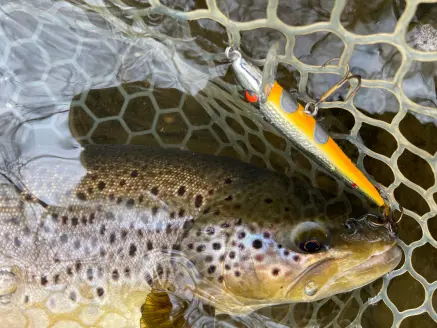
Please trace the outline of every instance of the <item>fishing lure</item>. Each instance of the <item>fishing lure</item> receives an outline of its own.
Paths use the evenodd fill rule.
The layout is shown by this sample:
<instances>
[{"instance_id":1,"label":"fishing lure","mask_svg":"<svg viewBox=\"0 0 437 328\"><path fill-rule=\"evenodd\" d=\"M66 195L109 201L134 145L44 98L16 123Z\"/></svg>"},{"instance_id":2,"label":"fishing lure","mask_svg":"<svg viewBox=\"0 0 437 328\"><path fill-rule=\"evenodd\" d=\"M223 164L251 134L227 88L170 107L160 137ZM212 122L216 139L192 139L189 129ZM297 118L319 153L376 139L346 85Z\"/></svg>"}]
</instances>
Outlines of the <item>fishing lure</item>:
<instances>
[{"instance_id":1,"label":"fishing lure","mask_svg":"<svg viewBox=\"0 0 437 328\"><path fill-rule=\"evenodd\" d=\"M307 103L305 107L298 102L295 96L287 92L276 82L268 83L264 89L264 96L260 91L262 87L262 71L243 58L240 52L227 47L225 56L232 61L232 66L238 81L243 89L244 95L247 101L257 106L267 121L304 151L308 153L332 173L343 180L353 188L360 191L380 207L384 207L385 215L389 216L389 209L383 198L372 183L366 177L353 163L337 144L314 118L317 113L318 105L342 85L352 78L357 78L360 83L360 77L355 75L348 77L348 72L344 78L324 94L317 103ZM359 85L352 93L356 92Z\"/></svg>"}]
</instances>

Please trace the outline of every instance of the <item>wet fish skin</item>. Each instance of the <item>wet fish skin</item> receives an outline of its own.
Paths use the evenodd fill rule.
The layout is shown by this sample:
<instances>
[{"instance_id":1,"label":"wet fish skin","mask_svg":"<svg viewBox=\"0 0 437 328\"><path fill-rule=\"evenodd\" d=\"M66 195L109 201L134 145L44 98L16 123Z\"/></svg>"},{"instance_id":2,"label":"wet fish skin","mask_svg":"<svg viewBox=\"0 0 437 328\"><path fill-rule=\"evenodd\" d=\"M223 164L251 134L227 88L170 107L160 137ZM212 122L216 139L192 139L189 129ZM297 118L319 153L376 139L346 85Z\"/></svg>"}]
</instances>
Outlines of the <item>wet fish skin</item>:
<instances>
[{"instance_id":1,"label":"wet fish skin","mask_svg":"<svg viewBox=\"0 0 437 328\"><path fill-rule=\"evenodd\" d=\"M351 289L371 281L392 269L399 261L400 255L393 239L383 230L372 230L364 225L352 234L341 225L342 220L327 220L322 213L322 206L313 200L317 192L298 179L289 180L268 170L259 169L233 160L179 151L137 146L87 146L81 156L83 170L69 176L69 165L52 166L50 161L29 164L21 182L28 190L19 196L11 186L2 186L0 220L0 272L5 272L15 279L17 290L3 298L6 307L18 310L43 306L51 315L50 320L58 320L63 315L84 307L90 302L98 304L103 311L120 313L137 323L140 306L152 286L158 285L188 297L194 295L210 302L221 312L246 313L270 304L314 300ZM293 238L305 233L308 226L327 243L322 251L313 254L302 252ZM336 287L335 278L366 262L377 254L384 254L363 277L345 279ZM318 291L312 295L305 294L305 283L317 279ZM330 277L330 284L319 279Z\"/></svg>"}]
</instances>

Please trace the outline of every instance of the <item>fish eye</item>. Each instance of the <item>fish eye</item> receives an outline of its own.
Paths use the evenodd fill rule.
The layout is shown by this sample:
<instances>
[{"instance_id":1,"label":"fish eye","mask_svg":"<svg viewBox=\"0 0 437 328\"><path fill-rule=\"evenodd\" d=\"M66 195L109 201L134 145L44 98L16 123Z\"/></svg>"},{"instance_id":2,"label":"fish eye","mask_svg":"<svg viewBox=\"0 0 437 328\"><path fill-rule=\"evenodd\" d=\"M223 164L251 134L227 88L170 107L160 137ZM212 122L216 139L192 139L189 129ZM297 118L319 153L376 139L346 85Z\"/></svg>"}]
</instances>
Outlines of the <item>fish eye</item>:
<instances>
[{"instance_id":1,"label":"fish eye","mask_svg":"<svg viewBox=\"0 0 437 328\"><path fill-rule=\"evenodd\" d=\"M306 253L315 253L326 248L329 242L329 235L325 228L319 224L315 222L304 222L296 227L292 233L292 236L291 236L295 246L296 246L302 251Z\"/></svg>"}]
</instances>

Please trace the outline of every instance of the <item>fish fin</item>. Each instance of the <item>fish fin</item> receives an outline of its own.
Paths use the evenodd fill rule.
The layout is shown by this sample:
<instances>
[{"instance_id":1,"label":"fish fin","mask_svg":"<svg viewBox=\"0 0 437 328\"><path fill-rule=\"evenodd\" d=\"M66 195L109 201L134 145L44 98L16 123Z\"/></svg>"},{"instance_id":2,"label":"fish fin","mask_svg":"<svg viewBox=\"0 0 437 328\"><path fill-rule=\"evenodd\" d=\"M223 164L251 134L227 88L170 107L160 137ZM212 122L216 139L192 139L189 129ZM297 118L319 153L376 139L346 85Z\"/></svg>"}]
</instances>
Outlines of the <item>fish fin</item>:
<instances>
[{"instance_id":1,"label":"fish fin","mask_svg":"<svg viewBox=\"0 0 437 328\"><path fill-rule=\"evenodd\" d=\"M145 302L141 308L141 315L140 328L153 328L157 327L164 328L177 328L188 327L187 323L184 316L186 305L174 309L174 305L171 301L167 292L155 288L147 295Z\"/></svg>"}]
</instances>

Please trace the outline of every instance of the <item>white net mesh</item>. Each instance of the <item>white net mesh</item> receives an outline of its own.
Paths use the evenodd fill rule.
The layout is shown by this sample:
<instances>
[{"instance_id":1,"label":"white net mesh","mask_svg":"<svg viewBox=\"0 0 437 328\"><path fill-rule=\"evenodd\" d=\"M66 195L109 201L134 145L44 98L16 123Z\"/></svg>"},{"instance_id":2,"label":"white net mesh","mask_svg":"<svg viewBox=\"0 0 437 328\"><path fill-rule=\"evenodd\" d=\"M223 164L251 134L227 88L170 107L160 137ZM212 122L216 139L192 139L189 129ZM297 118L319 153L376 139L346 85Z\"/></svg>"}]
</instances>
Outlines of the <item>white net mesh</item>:
<instances>
[{"instance_id":1,"label":"white net mesh","mask_svg":"<svg viewBox=\"0 0 437 328\"><path fill-rule=\"evenodd\" d=\"M345 102L340 99L322 105L333 136L363 171L372 175L375 182L386 186L388 195L405 207L405 215L400 224L400 244L404 251L404 261L395 271L368 287L312 304L296 304L261 311L285 326L310 327L435 327L437 319L437 296L432 296L437 286L437 234L436 173L437 128L433 125L437 117L435 92L436 30L430 25L411 26L419 10L433 12L433 7L418 8L418 4L432 1L388 1L348 2L344 0L328 1L191 1L142 1L126 0L75 2L104 17L104 24L93 16L74 22L80 32L62 33L73 50L53 56L48 47L57 40L53 28L69 27L64 10L71 10L71 5L62 1L42 5L20 4L2 0L2 55L0 63L4 85L9 93L1 99L5 109L24 108L22 120L32 118L33 109L60 110L71 104L58 104L86 89L105 87L113 88L83 92L72 102L69 120L72 133L81 142L139 143L181 148L229 156L290 174L298 171L310 177L316 185L325 186L328 178L320 173L319 168L263 122L251 117L249 105L240 100L230 72L223 78L214 78L223 74L217 54L223 52L228 42L239 47L253 59L264 59L270 42L278 39L284 52L279 58L278 79L285 88L295 88L315 99L343 75L345 66L348 62L353 72L363 76L362 88L356 96ZM174 80L172 75L185 70L182 61L159 71L149 63L142 79L138 79L138 62L129 62L137 54L151 45L137 40L149 34L174 38L175 53L202 54L195 64L194 78ZM68 120L57 115L37 124L40 130L61 131ZM38 63L33 62L25 81L16 73L27 68L28 62L10 59L28 58L29 52ZM336 56L341 56L338 67L330 66L321 70L319 65ZM339 185L339 196L329 201L326 208L344 202L345 212L350 211L341 194ZM110 36L95 47L90 40L106 32ZM68 90L63 89L64 78L63 70L69 71ZM57 134L56 139L66 143L68 138L60 132L45 132ZM20 34L12 33L15 21L22 26ZM38 144L38 133L32 132L33 143ZM132 38L123 38L119 31L126 33ZM123 80L142 82L120 84ZM77 324L86 325L78 319Z\"/></svg>"}]
</instances>

